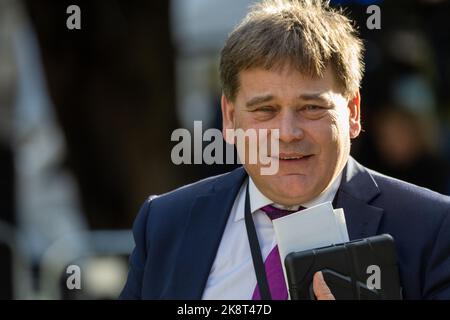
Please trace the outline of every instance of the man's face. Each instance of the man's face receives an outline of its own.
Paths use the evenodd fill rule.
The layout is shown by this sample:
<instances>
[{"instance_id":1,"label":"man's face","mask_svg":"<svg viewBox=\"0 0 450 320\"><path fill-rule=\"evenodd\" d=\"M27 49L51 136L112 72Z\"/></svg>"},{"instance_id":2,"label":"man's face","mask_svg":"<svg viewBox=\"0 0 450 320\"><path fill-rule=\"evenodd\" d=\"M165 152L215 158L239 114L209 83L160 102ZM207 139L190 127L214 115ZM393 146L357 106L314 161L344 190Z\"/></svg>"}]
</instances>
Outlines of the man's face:
<instances>
[{"instance_id":1,"label":"man's face","mask_svg":"<svg viewBox=\"0 0 450 320\"><path fill-rule=\"evenodd\" d=\"M328 68L323 78L313 78L305 76L293 69L285 67L280 70L249 69L240 73L240 87L234 102L228 100L222 96L223 129L279 129L279 171L274 175L261 175L261 163L253 164L244 163L244 167L262 193L275 202L285 205L293 205L310 201L326 189L344 167L350 152L350 138L355 138L360 133L359 100L359 93L355 93L354 98L346 99L337 86L332 69Z\"/></svg>"}]
</instances>

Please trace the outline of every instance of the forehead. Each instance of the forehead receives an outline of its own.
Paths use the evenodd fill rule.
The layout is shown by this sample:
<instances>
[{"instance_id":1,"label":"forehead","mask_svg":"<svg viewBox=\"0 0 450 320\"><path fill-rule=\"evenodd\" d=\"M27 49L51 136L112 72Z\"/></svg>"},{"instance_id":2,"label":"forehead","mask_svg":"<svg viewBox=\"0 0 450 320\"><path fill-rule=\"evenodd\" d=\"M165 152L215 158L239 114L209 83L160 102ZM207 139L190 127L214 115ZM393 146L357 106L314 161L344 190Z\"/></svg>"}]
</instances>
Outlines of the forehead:
<instances>
[{"instance_id":1,"label":"forehead","mask_svg":"<svg viewBox=\"0 0 450 320\"><path fill-rule=\"evenodd\" d=\"M240 84L237 96L238 99L248 99L255 95L273 95L274 97L293 98L303 94L328 93L341 93L336 81L334 72L330 66L325 71L323 77L314 77L300 73L294 68L284 67L279 69L272 69L268 70L261 68L254 68L246 70L240 72L239 77Z\"/></svg>"}]
</instances>

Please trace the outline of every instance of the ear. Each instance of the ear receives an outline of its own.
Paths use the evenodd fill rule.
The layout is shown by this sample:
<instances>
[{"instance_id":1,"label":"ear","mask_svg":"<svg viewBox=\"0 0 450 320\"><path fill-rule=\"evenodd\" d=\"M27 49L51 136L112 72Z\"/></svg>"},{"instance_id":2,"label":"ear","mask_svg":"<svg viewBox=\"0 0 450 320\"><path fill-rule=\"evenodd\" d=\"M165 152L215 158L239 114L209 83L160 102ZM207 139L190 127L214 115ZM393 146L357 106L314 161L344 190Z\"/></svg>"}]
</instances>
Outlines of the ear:
<instances>
[{"instance_id":1,"label":"ear","mask_svg":"<svg viewBox=\"0 0 450 320\"><path fill-rule=\"evenodd\" d=\"M222 122L222 133L224 138L226 142L230 144L234 144L234 136L230 137L228 137L226 133L227 129L235 129L235 121L234 116L235 108L234 103L228 100L224 94L222 94L221 100Z\"/></svg>"},{"instance_id":2,"label":"ear","mask_svg":"<svg viewBox=\"0 0 450 320\"><path fill-rule=\"evenodd\" d=\"M352 139L357 138L361 131L360 110L360 95L359 91L357 91L352 98L351 98L348 103L349 113L350 135L351 140Z\"/></svg>"}]
</instances>

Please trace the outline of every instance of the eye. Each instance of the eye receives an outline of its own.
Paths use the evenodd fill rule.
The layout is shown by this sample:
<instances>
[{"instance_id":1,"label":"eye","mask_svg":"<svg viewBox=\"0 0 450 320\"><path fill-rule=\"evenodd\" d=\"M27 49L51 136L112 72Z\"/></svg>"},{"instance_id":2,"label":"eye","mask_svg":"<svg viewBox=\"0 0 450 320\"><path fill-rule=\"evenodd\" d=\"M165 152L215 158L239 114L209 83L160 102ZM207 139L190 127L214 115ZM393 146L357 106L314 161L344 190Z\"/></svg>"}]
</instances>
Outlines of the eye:
<instances>
[{"instance_id":1,"label":"eye","mask_svg":"<svg viewBox=\"0 0 450 320\"><path fill-rule=\"evenodd\" d=\"M263 107L259 107L254 110L254 111L261 112L273 112L275 109L273 107L269 106L261 106Z\"/></svg>"},{"instance_id":2,"label":"eye","mask_svg":"<svg viewBox=\"0 0 450 320\"><path fill-rule=\"evenodd\" d=\"M306 105L304 108L305 111L319 111L325 109L324 107L316 105Z\"/></svg>"},{"instance_id":3,"label":"eye","mask_svg":"<svg viewBox=\"0 0 450 320\"><path fill-rule=\"evenodd\" d=\"M309 119L315 120L321 118L327 114L327 110L331 108L321 105L316 105L310 104L312 105L304 105L300 110L303 116Z\"/></svg>"}]
</instances>

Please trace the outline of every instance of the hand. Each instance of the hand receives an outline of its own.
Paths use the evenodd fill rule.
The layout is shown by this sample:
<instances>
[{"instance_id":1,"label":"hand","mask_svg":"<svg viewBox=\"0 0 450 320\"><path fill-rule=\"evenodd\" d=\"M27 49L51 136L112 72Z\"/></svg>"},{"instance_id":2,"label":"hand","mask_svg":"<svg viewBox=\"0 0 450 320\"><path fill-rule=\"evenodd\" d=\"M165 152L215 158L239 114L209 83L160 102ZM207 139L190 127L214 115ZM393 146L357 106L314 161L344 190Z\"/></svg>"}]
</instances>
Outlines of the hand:
<instances>
[{"instance_id":1,"label":"hand","mask_svg":"<svg viewBox=\"0 0 450 320\"><path fill-rule=\"evenodd\" d=\"M319 271L314 274L313 281L313 290L317 300L335 300L335 299L329 288L324 280L322 272Z\"/></svg>"}]
</instances>

